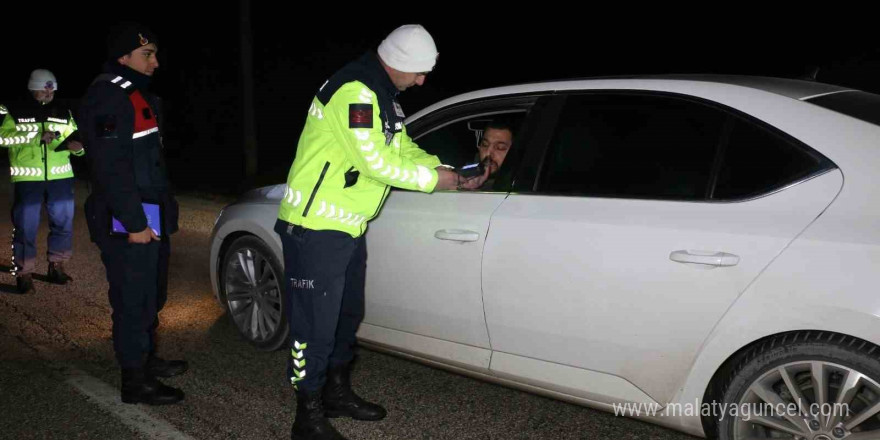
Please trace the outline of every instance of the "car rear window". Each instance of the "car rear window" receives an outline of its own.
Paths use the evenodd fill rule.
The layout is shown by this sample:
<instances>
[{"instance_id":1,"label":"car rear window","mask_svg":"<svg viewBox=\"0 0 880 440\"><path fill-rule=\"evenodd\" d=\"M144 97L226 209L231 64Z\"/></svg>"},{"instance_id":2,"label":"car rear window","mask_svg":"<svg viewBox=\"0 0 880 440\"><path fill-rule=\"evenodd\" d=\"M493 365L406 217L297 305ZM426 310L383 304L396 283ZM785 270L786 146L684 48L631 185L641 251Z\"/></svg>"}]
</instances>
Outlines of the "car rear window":
<instances>
[{"instance_id":1,"label":"car rear window","mask_svg":"<svg viewBox=\"0 0 880 440\"><path fill-rule=\"evenodd\" d=\"M837 93L817 97L806 100L806 101L831 110L865 121L876 125L880 125L880 95L870 93L861 91L849 91L845 92Z\"/></svg>"}]
</instances>

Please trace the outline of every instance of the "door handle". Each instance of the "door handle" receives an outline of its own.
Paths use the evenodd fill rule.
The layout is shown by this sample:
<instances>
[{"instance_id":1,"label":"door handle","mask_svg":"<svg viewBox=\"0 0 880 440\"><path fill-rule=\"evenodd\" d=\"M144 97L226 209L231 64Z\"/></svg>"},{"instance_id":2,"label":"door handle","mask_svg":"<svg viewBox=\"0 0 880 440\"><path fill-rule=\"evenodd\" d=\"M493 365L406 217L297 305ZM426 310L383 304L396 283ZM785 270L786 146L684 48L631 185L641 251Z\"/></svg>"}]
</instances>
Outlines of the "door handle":
<instances>
[{"instance_id":1,"label":"door handle","mask_svg":"<svg viewBox=\"0 0 880 440\"><path fill-rule=\"evenodd\" d=\"M728 267L737 265L740 261L740 257L736 255L724 252L691 251L683 250L678 250L671 253L669 257L674 262L700 264L721 267Z\"/></svg>"},{"instance_id":2,"label":"door handle","mask_svg":"<svg viewBox=\"0 0 880 440\"><path fill-rule=\"evenodd\" d=\"M473 231L457 229L445 229L436 231L434 235L436 239L464 242L473 242L479 240L480 236L479 233Z\"/></svg>"}]
</instances>

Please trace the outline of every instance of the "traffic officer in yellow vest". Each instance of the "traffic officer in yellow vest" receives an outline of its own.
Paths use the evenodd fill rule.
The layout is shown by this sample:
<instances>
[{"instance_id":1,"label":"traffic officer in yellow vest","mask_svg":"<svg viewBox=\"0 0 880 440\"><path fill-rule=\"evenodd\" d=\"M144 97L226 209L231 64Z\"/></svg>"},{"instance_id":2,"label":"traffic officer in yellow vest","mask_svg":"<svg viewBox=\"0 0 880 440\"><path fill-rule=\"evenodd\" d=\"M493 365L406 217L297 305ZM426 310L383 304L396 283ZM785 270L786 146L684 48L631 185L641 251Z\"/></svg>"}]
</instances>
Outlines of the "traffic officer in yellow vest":
<instances>
[{"instance_id":1,"label":"traffic officer in yellow vest","mask_svg":"<svg viewBox=\"0 0 880 440\"><path fill-rule=\"evenodd\" d=\"M297 408L290 436L294 439L343 439L326 418L343 416L361 420L380 420L386 416L385 408L362 399L351 390L350 364L354 357L355 334L364 314L364 292L366 257L365 232L369 221L379 213L391 186L430 193L435 190L479 188L488 175L465 179L441 164L438 158L421 150L407 134L404 124L405 115L397 100L398 93L422 83L435 65L438 53L432 37L421 25L407 25L394 30L379 46L377 52L368 52L333 75L319 90L312 102L289 175L275 228L282 240L285 269L285 298L289 305L291 355L288 361L288 377L296 390Z\"/></svg>"},{"instance_id":2,"label":"traffic officer in yellow vest","mask_svg":"<svg viewBox=\"0 0 880 440\"><path fill-rule=\"evenodd\" d=\"M7 107L0 105L0 144L9 150L10 174L14 187L14 203L12 211L13 233L13 254L12 269L20 293L34 293L32 274L35 269L37 231L39 226L42 205L45 200L48 213L50 231L48 237L48 278L52 283L63 284L73 279L65 272L63 263L72 257L72 228L74 212L74 175L68 155L81 156L85 154L72 113L69 109L53 103L54 95L58 88L58 83L52 72L39 68L31 73L28 84L31 95L25 102Z\"/></svg>"}]
</instances>

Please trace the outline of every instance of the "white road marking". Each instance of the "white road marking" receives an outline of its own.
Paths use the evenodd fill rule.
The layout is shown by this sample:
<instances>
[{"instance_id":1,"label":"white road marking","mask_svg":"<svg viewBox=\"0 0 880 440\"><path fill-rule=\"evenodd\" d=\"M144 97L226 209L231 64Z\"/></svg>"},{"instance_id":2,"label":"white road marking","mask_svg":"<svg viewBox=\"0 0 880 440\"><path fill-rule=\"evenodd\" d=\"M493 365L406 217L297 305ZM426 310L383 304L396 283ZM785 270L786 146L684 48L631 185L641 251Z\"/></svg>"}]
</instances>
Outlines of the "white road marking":
<instances>
[{"instance_id":1,"label":"white road marking","mask_svg":"<svg viewBox=\"0 0 880 440\"><path fill-rule=\"evenodd\" d=\"M84 395L89 397L91 401L118 418L127 426L142 434L146 439L181 440L194 440L193 438L179 431L175 427L160 419L155 418L136 405L122 403L119 390L79 370L67 368L65 372L67 377L66 382L71 385Z\"/></svg>"}]
</instances>

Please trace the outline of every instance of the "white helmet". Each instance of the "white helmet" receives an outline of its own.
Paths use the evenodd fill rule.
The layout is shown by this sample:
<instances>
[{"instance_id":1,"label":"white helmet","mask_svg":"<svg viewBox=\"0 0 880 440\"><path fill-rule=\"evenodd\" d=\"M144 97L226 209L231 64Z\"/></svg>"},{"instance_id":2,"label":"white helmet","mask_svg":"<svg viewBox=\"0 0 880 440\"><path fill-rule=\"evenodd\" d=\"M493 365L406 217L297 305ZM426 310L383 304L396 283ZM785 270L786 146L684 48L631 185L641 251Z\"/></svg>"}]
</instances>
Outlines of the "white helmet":
<instances>
[{"instance_id":1,"label":"white helmet","mask_svg":"<svg viewBox=\"0 0 880 440\"><path fill-rule=\"evenodd\" d=\"M34 91L47 90L58 91L58 85L55 76L51 71L44 69L37 69L32 71L28 82L28 89Z\"/></svg>"}]
</instances>

